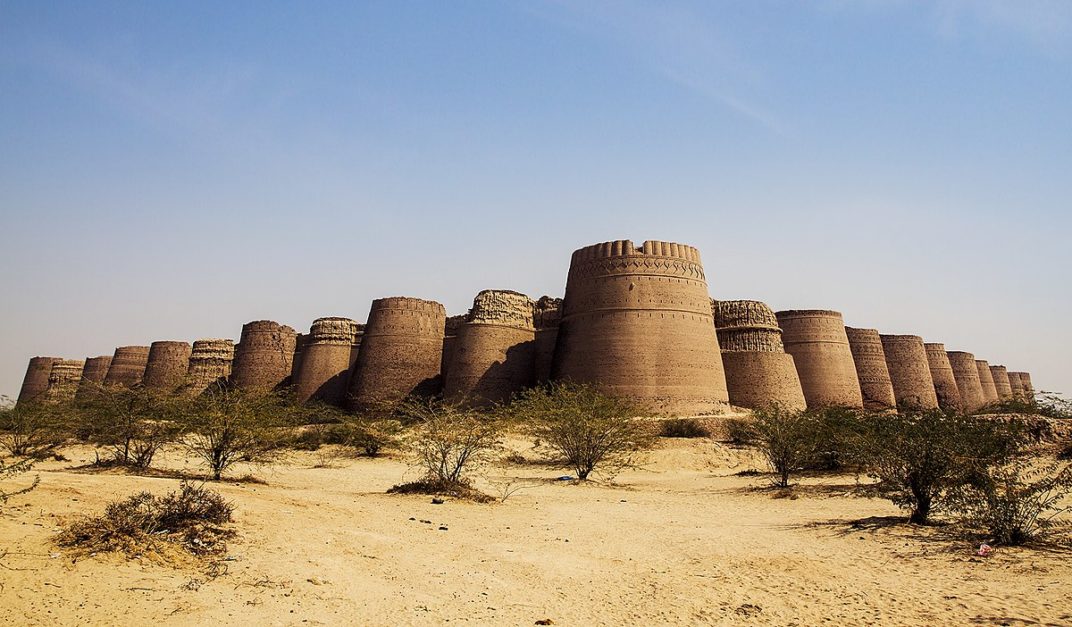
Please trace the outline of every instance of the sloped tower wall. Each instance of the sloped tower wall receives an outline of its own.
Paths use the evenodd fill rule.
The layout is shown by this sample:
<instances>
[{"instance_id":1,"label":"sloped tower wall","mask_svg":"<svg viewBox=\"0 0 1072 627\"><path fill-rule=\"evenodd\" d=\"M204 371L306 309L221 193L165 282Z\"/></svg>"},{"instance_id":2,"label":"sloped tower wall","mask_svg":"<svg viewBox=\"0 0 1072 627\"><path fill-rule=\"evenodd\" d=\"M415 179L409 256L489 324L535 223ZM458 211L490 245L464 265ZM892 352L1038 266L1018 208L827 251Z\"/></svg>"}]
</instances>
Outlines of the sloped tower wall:
<instances>
[{"instance_id":1,"label":"sloped tower wall","mask_svg":"<svg viewBox=\"0 0 1072 627\"><path fill-rule=\"evenodd\" d=\"M889 335L880 335L898 406L904 408L925 410L938 408L938 401L930 371L925 347L921 337L910 335Z\"/></svg>"},{"instance_id":2,"label":"sloped tower wall","mask_svg":"<svg viewBox=\"0 0 1072 627\"><path fill-rule=\"evenodd\" d=\"M63 403L73 401L75 397L84 366L84 360L66 360L62 359L53 362L49 377L48 384L44 397L48 402L57 403Z\"/></svg>"},{"instance_id":3,"label":"sloped tower wall","mask_svg":"<svg viewBox=\"0 0 1072 627\"><path fill-rule=\"evenodd\" d=\"M112 355L87 358L84 365L76 396L77 401L91 398L103 385L112 360Z\"/></svg>"},{"instance_id":4,"label":"sloped tower wall","mask_svg":"<svg viewBox=\"0 0 1072 627\"><path fill-rule=\"evenodd\" d=\"M1024 391L1019 372L1007 372L1012 392L1012 397L1015 399L1022 400L1025 398Z\"/></svg>"},{"instance_id":5,"label":"sloped tower wall","mask_svg":"<svg viewBox=\"0 0 1072 627\"><path fill-rule=\"evenodd\" d=\"M846 327L846 333L850 346L863 398L864 408L873 411L887 411L896 410L897 403L882 343L877 330L871 329Z\"/></svg>"},{"instance_id":6,"label":"sloped tower wall","mask_svg":"<svg viewBox=\"0 0 1072 627\"><path fill-rule=\"evenodd\" d=\"M344 405L348 391L348 376L353 364L351 360L358 355L353 349L358 331L358 324L353 320L341 317L326 317L315 320L306 336L298 372L295 378L295 394L299 401L315 400L339 406Z\"/></svg>"},{"instance_id":7,"label":"sloped tower wall","mask_svg":"<svg viewBox=\"0 0 1072 627\"><path fill-rule=\"evenodd\" d=\"M987 404L995 403L999 401L999 397L991 369L987 361L983 360L976 360L978 374L985 398Z\"/></svg>"},{"instance_id":8,"label":"sloped tower wall","mask_svg":"<svg viewBox=\"0 0 1072 627\"><path fill-rule=\"evenodd\" d=\"M192 348L189 343L178 341L156 341L151 344L142 384L147 388L171 392L176 390L183 385L188 368Z\"/></svg>"},{"instance_id":9,"label":"sloped tower wall","mask_svg":"<svg viewBox=\"0 0 1072 627\"><path fill-rule=\"evenodd\" d=\"M141 384L147 364L150 346L125 346L116 348L104 382L106 386L132 387Z\"/></svg>"},{"instance_id":10,"label":"sloped tower wall","mask_svg":"<svg viewBox=\"0 0 1072 627\"><path fill-rule=\"evenodd\" d=\"M1030 373L1024 372L1019 372L1021 384L1023 385L1025 396L1028 401L1035 401L1035 390L1031 380Z\"/></svg>"},{"instance_id":11,"label":"sloped tower wall","mask_svg":"<svg viewBox=\"0 0 1072 627\"><path fill-rule=\"evenodd\" d=\"M236 388L257 391L268 392L285 383L291 375L296 345L296 332L290 327L271 321L252 321L243 326L240 343L236 348L231 377L231 382Z\"/></svg>"},{"instance_id":12,"label":"sloped tower wall","mask_svg":"<svg viewBox=\"0 0 1072 627\"><path fill-rule=\"evenodd\" d=\"M972 412L985 406L988 402L984 393L974 355L970 353L959 351L948 351L947 356L961 397L962 407L965 412Z\"/></svg>"},{"instance_id":13,"label":"sloped tower wall","mask_svg":"<svg viewBox=\"0 0 1072 627\"><path fill-rule=\"evenodd\" d=\"M729 401L721 355L711 313L710 299L698 251L694 247L669 242L649 241L637 249L631 241L622 240L587 246L572 253L551 378L594 384L608 394L629 398L644 410L667 414L690 415L724 411Z\"/></svg>"},{"instance_id":14,"label":"sloped tower wall","mask_svg":"<svg viewBox=\"0 0 1072 627\"><path fill-rule=\"evenodd\" d=\"M809 408L843 407L863 408L863 398L841 312L827 310L790 310L775 313L783 334L782 339L786 352L793 356L806 400Z\"/></svg>"},{"instance_id":15,"label":"sloped tower wall","mask_svg":"<svg viewBox=\"0 0 1072 627\"><path fill-rule=\"evenodd\" d=\"M445 319L443 347L443 351L441 361L441 374L445 382L452 359L454 347L461 327L466 321L467 313L462 315L450 316Z\"/></svg>"},{"instance_id":16,"label":"sloped tower wall","mask_svg":"<svg viewBox=\"0 0 1072 627\"><path fill-rule=\"evenodd\" d=\"M446 318L444 306L437 302L405 297L390 297L373 301L363 337L350 387L351 404L356 408L379 402L389 402L401 399L409 395L430 396L439 392L442 383L440 376Z\"/></svg>"},{"instance_id":17,"label":"sloped tower wall","mask_svg":"<svg viewBox=\"0 0 1072 627\"><path fill-rule=\"evenodd\" d=\"M1007 400L1012 398L1012 390L1006 367L1002 365L993 365L988 368L990 368L999 400Z\"/></svg>"},{"instance_id":18,"label":"sloped tower wall","mask_svg":"<svg viewBox=\"0 0 1072 627\"><path fill-rule=\"evenodd\" d=\"M467 321L460 327L453 349L450 365L444 377L444 397L451 401L466 401L477 407L507 401L517 392L532 385L535 379L535 351L534 302L526 295L510 291L484 290L477 295L467 316Z\"/></svg>"},{"instance_id":19,"label":"sloped tower wall","mask_svg":"<svg viewBox=\"0 0 1072 627\"><path fill-rule=\"evenodd\" d=\"M551 372L562 312L562 305L563 299L547 296L543 296L535 303L534 310L535 341L534 372L535 383L544 383L550 380Z\"/></svg>"},{"instance_id":20,"label":"sloped tower wall","mask_svg":"<svg viewBox=\"0 0 1072 627\"><path fill-rule=\"evenodd\" d=\"M17 401L19 403L27 403L39 399L47 389L53 363L61 359L56 357L37 356L30 358Z\"/></svg>"},{"instance_id":21,"label":"sloped tower wall","mask_svg":"<svg viewBox=\"0 0 1072 627\"><path fill-rule=\"evenodd\" d=\"M736 406L758 409L778 407L793 411L806 409L806 402L792 356L784 352L781 338L782 332L773 311L765 303L750 300L720 301L712 300L714 321L722 354L730 403Z\"/></svg>"},{"instance_id":22,"label":"sloped tower wall","mask_svg":"<svg viewBox=\"0 0 1072 627\"><path fill-rule=\"evenodd\" d=\"M924 343L930 372L939 407L946 410L959 411L963 409L963 403L947 353L943 343Z\"/></svg>"},{"instance_id":23,"label":"sloped tower wall","mask_svg":"<svg viewBox=\"0 0 1072 627\"><path fill-rule=\"evenodd\" d=\"M199 339L193 343L184 383L182 390L183 394L190 396L198 396L211 386L226 383L231 374L235 351L235 345L231 339L216 339Z\"/></svg>"}]
</instances>

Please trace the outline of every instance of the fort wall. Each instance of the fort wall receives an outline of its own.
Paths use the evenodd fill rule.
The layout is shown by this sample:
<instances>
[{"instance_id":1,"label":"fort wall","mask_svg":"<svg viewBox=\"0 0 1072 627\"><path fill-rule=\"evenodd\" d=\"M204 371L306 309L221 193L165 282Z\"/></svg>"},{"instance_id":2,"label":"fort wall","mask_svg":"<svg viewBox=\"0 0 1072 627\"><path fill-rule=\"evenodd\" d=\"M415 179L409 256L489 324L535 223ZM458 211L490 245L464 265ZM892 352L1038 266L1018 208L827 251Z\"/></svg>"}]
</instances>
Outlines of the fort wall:
<instances>
[{"instance_id":1,"label":"fort wall","mask_svg":"<svg viewBox=\"0 0 1072 627\"><path fill-rule=\"evenodd\" d=\"M990 368L999 400L1008 400L1012 398L1012 389L1006 367L1002 365L991 365Z\"/></svg>"},{"instance_id":2,"label":"fort wall","mask_svg":"<svg viewBox=\"0 0 1072 627\"><path fill-rule=\"evenodd\" d=\"M534 302L526 295L511 291L495 290L484 290L477 295L453 346L451 362L444 378L444 397L450 401L464 401L477 407L508 401L514 394L533 384L535 379L535 347Z\"/></svg>"},{"instance_id":3,"label":"fort wall","mask_svg":"<svg viewBox=\"0 0 1072 627\"><path fill-rule=\"evenodd\" d=\"M116 348L104 382L106 386L132 387L141 384L147 364L150 346L124 346Z\"/></svg>"},{"instance_id":4,"label":"fort wall","mask_svg":"<svg viewBox=\"0 0 1072 627\"><path fill-rule=\"evenodd\" d=\"M983 360L976 360L977 369L985 400L987 404L995 403L999 401L998 393L991 369L987 361Z\"/></svg>"},{"instance_id":5,"label":"fort wall","mask_svg":"<svg viewBox=\"0 0 1072 627\"><path fill-rule=\"evenodd\" d=\"M783 334L782 339L786 352L793 356L808 408L842 407L863 408L863 398L842 316L839 312L827 310L789 310L775 313Z\"/></svg>"},{"instance_id":6,"label":"fort wall","mask_svg":"<svg viewBox=\"0 0 1072 627\"><path fill-rule=\"evenodd\" d=\"M961 396L944 344L938 343L924 343L930 372L939 408L955 411L962 411L963 405Z\"/></svg>"},{"instance_id":7,"label":"fort wall","mask_svg":"<svg viewBox=\"0 0 1072 627\"><path fill-rule=\"evenodd\" d=\"M780 407L792 411L806 409L806 402L793 358L784 352L781 337L782 333L774 313L765 303L750 300L720 301L712 300L712 309L723 362L730 403L736 406L757 409Z\"/></svg>"},{"instance_id":8,"label":"fort wall","mask_svg":"<svg viewBox=\"0 0 1072 627\"><path fill-rule=\"evenodd\" d=\"M240 343L236 347L231 376L231 384L239 389L268 392L288 382L293 366L297 335L293 328L270 321L262 320L250 322L243 326Z\"/></svg>"},{"instance_id":9,"label":"fort wall","mask_svg":"<svg viewBox=\"0 0 1072 627\"><path fill-rule=\"evenodd\" d=\"M61 359L53 362L50 372L47 388L44 397L46 401L54 403L66 403L74 400L82 374L85 362L81 360L69 360Z\"/></svg>"},{"instance_id":10,"label":"fort wall","mask_svg":"<svg viewBox=\"0 0 1072 627\"><path fill-rule=\"evenodd\" d=\"M440 391L442 384L440 375L446 319L445 308L438 302L406 297L390 297L373 301L361 344L350 387L351 405L355 408L398 400L411 395L432 396Z\"/></svg>"},{"instance_id":11,"label":"fort wall","mask_svg":"<svg viewBox=\"0 0 1072 627\"><path fill-rule=\"evenodd\" d=\"M231 339L201 339L193 342L189 363L182 390L183 394L190 396L196 396L201 394L211 386L226 384L231 374L235 351L235 345Z\"/></svg>"},{"instance_id":12,"label":"fort wall","mask_svg":"<svg viewBox=\"0 0 1072 627\"><path fill-rule=\"evenodd\" d=\"M887 411L896 410L897 403L881 339L877 330L873 329L846 327L846 332L863 398L864 408L873 411Z\"/></svg>"},{"instance_id":13,"label":"fort wall","mask_svg":"<svg viewBox=\"0 0 1072 627\"><path fill-rule=\"evenodd\" d=\"M894 335L880 334L881 339L898 407L917 410L938 409L938 402L931 374L929 370L927 354L922 337L911 335Z\"/></svg>"},{"instance_id":14,"label":"fort wall","mask_svg":"<svg viewBox=\"0 0 1072 627\"><path fill-rule=\"evenodd\" d=\"M729 400L719 345L713 322L707 284L698 250L688 245L650 240L637 249L631 241L620 240L583 247L572 254L552 368L552 378L592 384L613 395L628 398L647 411L663 414L690 415L723 412Z\"/></svg>"},{"instance_id":15,"label":"fort wall","mask_svg":"<svg viewBox=\"0 0 1072 627\"><path fill-rule=\"evenodd\" d=\"M46 392L53 363L60 360L58 357L35 356L30 359L27 368L17 401L19 403L28 403L37 400Z\"/></svg>"},{"instance_id":16,"label":"fort wall","mask_svg":"<svg viewBox=\"0 0 1072 627\"><path fill-rule=\"evenodd\" d=\"M92 397L104 385L104 381L112 360L112 355L87 358L84 365L81 378L76 393L76 400L84 400Z\"/></svg>"},{"instance_id":17,"label":"fort wall","mask_svg":"<svg viewBox=\"0 0 1072 627\"><path fill-rule=\"evenodd\" d=\"M973 412L985 406L988 402L981 383L978 369L974 355L970 353L959 351L948 351L947 356L961 397L962 407L965 412Z\"/></svg>"},{"instance_id":18,"label":"fort wall","mask_svg":"<svg viewBox=\"0 0 1072 627\"><path fill-rule=\"evenodd\" d=\"M358 353L353 350L358 334L359 325L353 320L341 317L324 317L314 321L305 339L302 355L295 380L295 395L300 402L311 400L319 401L342 407L345 403L349 382L348 377Z\"/></svg>"},{"instance_id":19,"label":"fort wall","mask_svg":"<svg viewBox=\"0 0 1072 627\"><path fill-rule=\"evenodd\" d=\"M151 344L143 379L143 384L146 388L167 391L174 391L183 385L188 368L192 347L188 342L176 341L156 341Z\"/></svg>"}]
</instances>

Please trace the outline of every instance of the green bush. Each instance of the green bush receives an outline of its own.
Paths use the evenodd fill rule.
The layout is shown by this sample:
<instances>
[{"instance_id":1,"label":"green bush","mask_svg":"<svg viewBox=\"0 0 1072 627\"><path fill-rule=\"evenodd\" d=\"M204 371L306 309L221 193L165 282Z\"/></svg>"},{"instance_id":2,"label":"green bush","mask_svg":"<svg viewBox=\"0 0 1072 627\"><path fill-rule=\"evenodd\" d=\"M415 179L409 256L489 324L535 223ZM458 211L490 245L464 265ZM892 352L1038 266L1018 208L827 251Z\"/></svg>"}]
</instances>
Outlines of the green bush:
<instances>
[{"instance_id":1,"label":"green bush","mask_svg":"<svg viewBox=\"0 0 1072 627\"><path fill-rule=\"evenodd\" d=\"M638 456L652 447L655 441L654 434L645 424L634 419L637 412L633 406L625 400L605 395L593 387L563 382L554 382L545 387L533 388L522 393L507 409L516 419L529 426L538 443L550 450L552 461L572 469L580 480L586 480L597 467L604 474L612 476L621 470L634 464Z\"/></svg>"},{"instance_id":2,"label":"green bush","mask_svg":"<svg viewBox=\"0 0 1072 627\"><path fill-rule=\"evenodd\" d=\"M755 434L754 443L764 455L776 475L775 485L783 488L788 487L791 474L803 470L814 457L819 449L819 436L817 432L817 421L813 415L805 411L793 411L778 407L755 411L751 427Z\"/></svg>"},{"instance_id":3,"label":"green bush","mask_svg":"<svg viewBox=\"0 0 1072 627\"><path fill-rule=\"evenodd\" d=\"M910 513L910 522L926 525L931 514L946 505L946 499L952 491L986 470L1008 460L1018 451L1024 440L1023 432L1018 423L995 421L935 411L875 416L866 421L866 431L858 438L860 458L870 476L877 479L879 492Z\"/></svg>"},{"instance_id":4,"label":"green bush","mask_svg":"<svg viewBox=\"0 0 1072 627\"><path fill-rule=\"evenodd\" d=\"M991 534L993 542L1011 545L1020 545L1047 533L1054 528L1054 516L1071 510L1062 502L1072 491L1072 465L1018 457L1006 463L982 469L952 494L952 508L965 516L968 521L984 528Z\"/></svg>"},{"instance_id":5,"label":"green bush","mask_svg":"<svg viewBox=\"0 0 1072 627\"><path fill-rule=\"evenodd\" d=\"M696 419L686 418L676 418L661 421L659 433L660 437L673 438L705 438L711 435L710 430L702 423Z\"/></svg>"}]
</instances>

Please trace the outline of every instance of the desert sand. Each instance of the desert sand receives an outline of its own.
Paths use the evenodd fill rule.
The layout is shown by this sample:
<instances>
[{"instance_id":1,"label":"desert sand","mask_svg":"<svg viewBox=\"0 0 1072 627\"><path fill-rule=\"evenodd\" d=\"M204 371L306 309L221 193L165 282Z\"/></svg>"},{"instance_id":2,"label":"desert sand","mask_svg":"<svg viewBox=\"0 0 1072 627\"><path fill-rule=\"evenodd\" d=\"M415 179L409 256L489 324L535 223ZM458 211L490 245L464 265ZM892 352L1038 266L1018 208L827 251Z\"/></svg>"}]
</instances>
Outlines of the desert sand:
<instances>
[{"instance_id":1,"label":"desert sand","mask_svg":"<svg viewBox=\"0 0 1072 627\"><path fill-rule=\"evenodd\" d=\"M70 461L41 463L39 489L9 501L0 516L0 545L9 552L0 561L0 625L179 625L204 624L309 625L430 625L434 624L529 625L548 618L556 625L689 624L863 625L868 624L1072 624L1072 562L1067 554L1035 549L999 548L988 558L975 557L976 544L945 529L887 524L901 513L888 501L851 495L857 480L851 475L802 478L797 498L776 498L763 476L738 476L738 471L764 466L749 453L706 440L664 440L643 466L621 474L611 483L578 484L553 480L563 471L529 464L490 468L476 483L488 493L497 495L509 475L526 486L502 502L483 504L451 500L437 506L426 496L384 494L386 488L416 475L401 457L338 459L325 469L322 453L295 453L272 465L237 469L236 477L251 471L268 484L222 482L215 487L234 502L236 536L212 577L196 562L175 564L108 554L78 557L51 545L60 523L77 515L99 513L107 501L141 490L163 492L177 487L177 479L71 470L93 457L89 448L67 449ZM163 466L196 468L171 454L161 461Z\"/></svg>"}]
</instances>

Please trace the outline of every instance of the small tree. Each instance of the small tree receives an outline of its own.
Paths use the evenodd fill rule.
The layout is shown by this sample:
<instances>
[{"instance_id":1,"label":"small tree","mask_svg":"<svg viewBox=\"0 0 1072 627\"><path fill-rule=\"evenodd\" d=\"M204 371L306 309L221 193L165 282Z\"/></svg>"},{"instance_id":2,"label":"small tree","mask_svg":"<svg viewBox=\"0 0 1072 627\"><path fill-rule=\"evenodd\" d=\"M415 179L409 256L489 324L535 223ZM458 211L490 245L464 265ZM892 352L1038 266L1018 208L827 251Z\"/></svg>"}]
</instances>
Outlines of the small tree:
<instances>
[{"instance_id":1,"label":"small tree","mask_svg":"<svg viewBox=\"0 0 1072 627\"><path fill-rule=\"evenodd\" d=\"M78 431L87 435L91 441L109 448L115 463L144 469L150 467L157 452L165 446L176 442L182 432L182 425L177 419L187 401L179 397L140 387L128 388L110 386L101 388L81 404L79 413L81 425Z\"/></svg>"},{"instance_id":2,"label":"small tree","mask_svg":"<svg viewBox=\"0 0 1072 627\"><path fill-rule=\"evenodd\" d=\"M597 467L610 476L635 463L637 456L651 448L655 442L655 433L646 425L635 420L636 410L627 400L605 395L592 386L562 382L553 382L547 386L530 389L521 394L508 409L510 414L528 424L538 443L547 446L562 465L572 469L580 480L586 480Z\"/></svg>"},{"instance_id":3,"label":"small tree","mask_svg":"<svg viewBox=\"0 0 1072 627\"><path fill-rule=\"evenodd\" d=\"M910 510L910 522L926 525L932 512L940 508L951 491L992 466L1010 458L1019 447L1023 437L1018 423L993 421L932 410L927 412L877 416L868 421L866 431L859 440L859 449L869 475L879 480L878 489L884 495L902 508Z\"/></svg>"},{"instance_id":4,"label":"small tree","mask_svg":"<svg viewBox=\"0 0 1072 627\"><path fill-rule=\"evenodd\" d=\"M760 449L777 476L774 484L778 487L788 487L791 474L804 469L809 462L815 458L819 442L817 430L818 423L812 414L802 411L792 411L777 406L755 411L752 427L755 434L754 444Z\"/></svg>"},{"instance_id":5,"label":"small tree","mask_svg":"<svg viewBox=\"0 0 1072 627\"><path fill-rule=\"evenodd\" d=\"M501 426L496 419L458 405L432 402L426 403L413 401L404 403L401 407L402 413L416 423L414 431L407 441L407 448L425 474L418 483L426 491L460 494L470 492L470 482L467 476L473 469L490 461L501 444Z\"/></svg>"},{"instance_id":6,"label":"small tree","mask_svg":"<svg viewBox=\"0 0 1072 627\"><path fill-rule=\"evenodd\" d=\"M14 456L39 458L50 454L66 440L69 407L39 402L30 402L0 408L0 445Z\"/></svg>"},{"instance_id":7,"label":"small tree","mask_svg":"<svg viewBox=\"0 0 1072 627\"><path fill-rule=\"evenodd\" d=\"M218 386L192 402L182 419L184 430L187 434L185 441L188 450L208 464L214 480L220 480L224 472L238 461L257 461L266 459L278 451L285 434L285 428L293 424L288 404L278 396L253 393Z\"/></svg>"},{"instance_id":8,"label":"small tree","mask_svg":"<svg viewBox=\"0 0 1072 627\"><path fill-rule=\"evenodd\" d=\"M967 520L988 530L994 542L1011 545L1021 545L1053 528L1054 517L1072 509L1063 503L1066 496L1072 492L1072 465L1017 457L1007 462L978 472L951 495L951 508L963 514Z\"/></svg>"}]
</instances>

